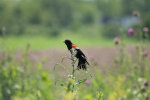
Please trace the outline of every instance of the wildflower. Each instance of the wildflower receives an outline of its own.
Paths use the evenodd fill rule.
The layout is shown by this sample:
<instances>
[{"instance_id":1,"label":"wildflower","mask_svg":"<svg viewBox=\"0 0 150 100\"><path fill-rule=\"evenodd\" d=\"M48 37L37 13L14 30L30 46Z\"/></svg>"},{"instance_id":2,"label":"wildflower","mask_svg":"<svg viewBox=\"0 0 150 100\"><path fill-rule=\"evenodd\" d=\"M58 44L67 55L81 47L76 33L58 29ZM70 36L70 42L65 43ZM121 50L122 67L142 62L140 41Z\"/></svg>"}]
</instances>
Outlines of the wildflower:
<instances>
[{"instance_id":1,"label":"wildflower","mask_svg":"<svg viewBox=\"0 0 150 100\"><path fill-rule=\"evenodd\" d=\"M120 39L117 37L115 37L114 40L114 42L116 45L119 44Z\"/></svg>"},{"instance_id":2,"label":"wildflower","mask_svg":"<svg viewBox=\"0 0 150 100\"><path fill-rule=\"evenodd\" d=\"M134 35L135 32L133 28L131 28L128 30L128 34L133 35Z\"/></svg>"},{"instance_id":3,"label":"wildflower","mask_svg":"<svg viewBox=\"0 0 150 100\"><path fill-rule=\"evenodd\" d=\"M137 17L141 16L140 15L138 11L134 11L133 14L133 16Z\"/></svg>"},{"instance_id":4,"label":"wildflower","mask_svg":"<svg viewBox=\"0 0 150 100\"><path fill-rule=\"evenodd\" d=\"M135 84L133 84L132 87L135 88L138 86Z\"/></svg>"},{"instance_id":5,"label":"wildflower","mask_svg":"<svg viewBox=\"0 0 150 100\"><path fill-rule=\"evenodd\" d=\"M140 94L138 94L137 97L139 98L143 95Z\"/></svg>"},{"instance_id":6,"label":"wildflower","mask_svg":"<svg viewBox=\"0 0 150 100\"><path fill-rule=\"evenodd\" d=\"M73 78L73 75L68 75L68 78Z\"/></svg>"},{"instance_id":7,"label":"wildflower","mask_svg":"<svg viewBox=\"0 0 150 100\"><path fill-rule=\"evenodd\" d=\"M148 52L146 51L144 51L143 54L143 56L146 56L144 57L148 56Z\"/></svg>"},{"instance_id":8,"label":"wildflower","mask_svg":"<svg viewBox=\"0 0 150 100\"><path fill-rule=\"evenodd\" d=\"M90 80L86 80L85 83L86 85L90 85L91 83L91 81Z\"/></svg>"},{"instance_id":9,"label":"wildflower","mask_svg":"<svg viewBox=\"0 0 150 100\"><path fill-rule=\"evenodd\" d=\"M135 90L133 92L134 96L135 95L139 92Z\"/></svg>"},{"instance_id":10,"label":"wildflower","mask_svg":"<svg viewBox=\"0 0 150 100\"><path fill-rule=\"evenodd\" d=\"M149 30L149 28L148 27L144 27L143 30L144 32L148 32Z\"/></svg>"},{"instance_id":11,"label":"wildflower","mask_svg":"<svg viewBox=\"0 0 150 100\"><path fill-rule=\"evenodd\" d=\"M142 82L144 80L142 78L138 78L138 82Z\"/></svg>"},{"instance_id":12,"label":"wildflower","mask_svg":"<svg viewBox=\"0 0 150 100\"><path fill-rule=\"evenodd\" d=\"M74 84L74 85L78 85L79 83L77 80Z\"/></svg>"},{"instance_id":13,"label":"wildflower","mask_svg":"<svg viewBox=\"0 0 150 100\"><path fill-rule=\"evenodd\" d=\"M102 70L101 73L104 74L107 72L104 70Z\"/></svg>"}]
</instances>

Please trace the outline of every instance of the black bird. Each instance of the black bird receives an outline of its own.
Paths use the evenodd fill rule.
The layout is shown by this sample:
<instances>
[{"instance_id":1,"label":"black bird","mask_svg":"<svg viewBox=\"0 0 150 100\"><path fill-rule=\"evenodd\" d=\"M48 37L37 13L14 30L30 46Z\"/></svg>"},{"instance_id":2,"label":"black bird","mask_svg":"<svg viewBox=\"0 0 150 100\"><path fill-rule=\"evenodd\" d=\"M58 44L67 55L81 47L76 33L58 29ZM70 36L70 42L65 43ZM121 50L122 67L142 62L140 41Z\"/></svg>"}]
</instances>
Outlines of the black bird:
<instances>
[{"instance_id":1,"label":"black bird","mask_svg":"<svg viewBox=\"0 0 150 100\"><path fill-rule=\"evenodd\" d=\"M87 62L87 58L83 52L79 49L80 48L75 45L69 40L65 40L64 42L67 46L67 47L71 54L73 54L73 50L72 49L74 48L76 53L75 56L78 60L78 66L76 66L80 69L86 70L87 68L87 63L89 66L89 63Z\"/></svg>"},{"instance_id":2,"label":"black bird","mask_svg":"<svg viewBox=\"0 0 150 100\"><path fill-rule=\"evenodd\" d=\"M73 45L71 41L69 40L65 40L64 43L66 44L68 49L71 53L72 55L72 45Z\"/></svg>"}]
</instances>

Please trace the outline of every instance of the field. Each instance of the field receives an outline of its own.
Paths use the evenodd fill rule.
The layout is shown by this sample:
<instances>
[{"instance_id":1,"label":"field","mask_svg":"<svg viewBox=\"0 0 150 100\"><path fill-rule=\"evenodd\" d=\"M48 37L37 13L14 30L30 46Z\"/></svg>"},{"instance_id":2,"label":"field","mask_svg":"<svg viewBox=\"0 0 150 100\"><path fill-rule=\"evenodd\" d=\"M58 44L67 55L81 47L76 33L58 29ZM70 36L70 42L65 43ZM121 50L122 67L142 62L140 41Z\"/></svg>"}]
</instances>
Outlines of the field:
<instances>
[{"instance_id":1,"label":"field","mask_svg":"<svg viewBox=\"0 0 150 100\"><path fill-rule=\"evenodd\" d=\"M14 50L19 49L25 48L27 44L31 45L30 49L33 50L42 50L52 48L57 48L64 49L65 46L64 45L63 41L66 39L70 39L76 43L74 44L77 44L82 47L92 47L90 46L97 47L95 46L102 47L113 47L114 45L114 40L113 38L107 39L108 38L103 38L103 36L96 36L92 37L78 34L77 35L71 34L66 34L59 37L54 38L49 36L38 36L30 35L32 36L27 35L23 36L14 36L4 37L3 40L5 40L5 48ZM137 44L145 45L149 45L149 42L147 41L142 42L137 39L129 38L125 38L124 40L123 38L123 43L129 45L139 45ZM1 40L0 42L2 42L2 38Z\"/></svg>"},{"instance_id":2,"label":"field","mask_svg":"<svg viewBox=\"0 0 150 100\"><path fill-rule=\"evenodd\" d=\"M0 0L0 100L150 100L150 6L149 8L150 0ZM68 50L69 49L63 41L67 39L72 41L73 45L70 45L77 54Z\"/></svg>"},{"instance_id":3,"label":"field","mask_svg":"<svg viewBox=\"0 0 150 100\"><path fill-rule=\"evenodd\" d=\"M77 70L73 71L71 63L73 61L69 59L70 55L65 45L62 40L66 39L63 36L56 39L48 37L34 37L22 36L20 37L7 37L1 38L1 47L3 47L1 54L1 76L2 82L3 87L1 87L2 93L1 97L5 100L60 100L61 97L64 100L115 100L119 99L124 100L149 100L149 93L150 95L149 86L149 75L150 70L149 67L150 63L148 62L150 58L148 51L150 51L149 42L144 43L136 40L124 40L123 45L121 42L115 46L114 40L102 38L98 39L93 38L83 38L78 36L74 36L70 37L75 43L79 45L86 55L90 64L87 71Z\"/></svg>"}]
</instances>

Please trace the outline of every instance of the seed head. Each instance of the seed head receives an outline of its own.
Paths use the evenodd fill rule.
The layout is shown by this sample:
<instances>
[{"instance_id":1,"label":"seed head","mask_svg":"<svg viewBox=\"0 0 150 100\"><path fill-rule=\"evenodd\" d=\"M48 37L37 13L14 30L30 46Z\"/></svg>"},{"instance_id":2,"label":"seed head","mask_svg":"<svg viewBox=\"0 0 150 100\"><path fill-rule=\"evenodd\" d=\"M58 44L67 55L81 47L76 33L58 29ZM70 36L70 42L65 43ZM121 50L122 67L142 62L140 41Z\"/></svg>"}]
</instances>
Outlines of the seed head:
<instances>
[{"instance_id":1,"label":"seed head","mask_svg":"<svg viewBox=\"0 0 150 100\"><path fill-rule=\"evenodd\" d=\"M121 40L117 37L114 38L114 42L117 46L118 45L120 41Z\"/></svg>"}]
</instances>

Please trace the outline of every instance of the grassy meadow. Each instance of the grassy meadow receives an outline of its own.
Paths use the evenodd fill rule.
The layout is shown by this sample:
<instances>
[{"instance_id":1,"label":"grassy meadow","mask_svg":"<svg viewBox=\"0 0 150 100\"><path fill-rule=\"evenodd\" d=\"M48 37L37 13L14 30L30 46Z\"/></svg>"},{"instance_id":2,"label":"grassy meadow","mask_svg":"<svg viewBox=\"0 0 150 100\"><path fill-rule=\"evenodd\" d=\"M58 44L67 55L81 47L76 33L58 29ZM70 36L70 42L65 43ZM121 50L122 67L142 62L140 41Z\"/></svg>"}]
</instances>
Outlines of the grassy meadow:
<instances>
[{"instance_id":1,"label":"grassy meadow","mask_svg":"<svg viewBox=\"0 0 150 100\"><path fill-rule=\"evenodd\" d=\"M83 0L0 0L0 100L150 100L150 30L150 12L150 0ZM65 39L69 39L83 51L86 56L89 63L87 70L77 69L78 61L75 57L70 54L64 42Z\"/></svg>"},{"instance_id":2,"label":"grassy meadow","mask_svg":"<svg viewBox=\"0 0 150 100\"><path fill-rule=\"evenodd\" d=\"M2 37L0 41L2 45L2 43L3 39L5 41L4 43L5 47L4 45L5 48L14 50L19 49L25 48L27 44L31 45L31 50L42 50L51 48L55 48L64 49L65 47L64 43L62 42L66 39L70 39L76 43L74 44L78 44L78 46L85 47L97 47L95 46L102 47L112 47L114 46L114 42L113 38L103 38L103 36L95 36L93 37L81 35L79 34L75 35L69 34L65 34L65 35L54 38L49 36L31 36L27 35L19 36L8 36L3 38ZM137 44L145 45L149 45L149 42L147 41L145 42L137 40L139 39L135 39L129 38L130 39L124 38L123 41L124 44L131 45L139 45Z\"/></svg>"},{"instance_id":3,"label":"grassy meadow","mask_svg":"<svg viewBox=\"0 0 150 100\"><path fill-rule=\"evenodd\" d=\"M66 36L76 44L80 46L87 56L90 63L87 71L79 70L73 70L71 64L72 60L68 59L70 55L63 41L67 37L62 36L55 38L48 37L42 36L17 36L1 37L1 72L1 95L2 100L61 100L59 99L66 100L119 100L117 99L126 100L148 100L150 92L149 89L149 79L150 73L149 64L149 42L146 42L124 38L122 43L120 39L118 44L116 44L115 40L106 38L96 37L93 38L76 35L70 35ZM76 62L75 67L76 69Z\"/></svg>"}]
</instances>

